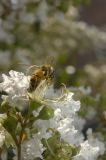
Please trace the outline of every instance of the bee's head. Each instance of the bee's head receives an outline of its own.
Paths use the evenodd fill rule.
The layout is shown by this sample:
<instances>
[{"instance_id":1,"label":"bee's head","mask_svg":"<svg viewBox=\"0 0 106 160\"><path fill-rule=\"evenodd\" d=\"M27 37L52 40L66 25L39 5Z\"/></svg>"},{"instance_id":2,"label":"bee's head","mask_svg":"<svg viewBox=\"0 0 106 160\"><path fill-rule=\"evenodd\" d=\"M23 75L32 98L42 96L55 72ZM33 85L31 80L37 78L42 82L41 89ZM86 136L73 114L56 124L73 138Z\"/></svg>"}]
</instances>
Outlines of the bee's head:
<instances>
[{"instance_id":1,"label":"bee's head","mask_svg":"<svg viewBox=\"0 0 106 160\"><path fill-rule=\"evenodd\" d=\"M50 65L43 65L42 67L43 75L48 79L53 79L54 77L54 68Z\"/></svg>"}]
</instances>

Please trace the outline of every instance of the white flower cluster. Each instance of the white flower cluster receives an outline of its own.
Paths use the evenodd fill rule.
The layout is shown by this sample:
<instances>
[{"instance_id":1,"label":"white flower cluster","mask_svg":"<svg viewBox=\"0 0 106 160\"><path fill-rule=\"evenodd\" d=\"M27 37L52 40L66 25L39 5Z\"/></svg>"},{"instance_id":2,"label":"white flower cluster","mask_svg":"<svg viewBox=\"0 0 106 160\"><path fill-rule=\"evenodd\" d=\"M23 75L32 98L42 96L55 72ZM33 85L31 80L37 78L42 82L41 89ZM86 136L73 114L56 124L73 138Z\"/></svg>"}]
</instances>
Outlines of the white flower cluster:
<instances>
[{"instance_id":1,"label":"white flower cluster","mask_svg":"<svg viewBox=\"0 0 106 160\"><path fill-rule=\"evenodd\" d=\"M97 158L99 151L99 147L97 146L98 147L94 147L87 142L89 141L86 141L80 144L81 148L80 152L79 153L79 154L74 157L74 160L95 160Z\"/></svg>"},{"instance_id":2,"label":"white flower cluster","mask_svg":"<svg viewBox=\"0 0 106 160\"><path fill-rule=\"evenodd\" d=\"M90 129L88 129L88 133L90 130L90 133L88 135L88 140L84 141L80 144L81 148L79 153L74 157L74 160L93 160L97 159L98 156L103 154L105 150L104 144L96 138L94 138L92 134L92 130Z\"/></svg>"},{"instance_id":3,"label":"white flower cluster","mask_svg":"<svg viewBox=\"0 0 106 160\"><path fill-rule=\"evenodd\" d=\"M73 93L68 91L64 88L64 93L58 98L52 98L56 96L56 95L52 89L48 90L47 86L45 88L45 81L40 84L34 92L33 95L28 94L27 87L28 89L29 84L28 77L27 77L22 73L21 73L14 71L10 71L8 76L7 76L3 74L3 81L0 85L0 91L4 91L8 94L7 95L2 97L3 99L12 105L15 106L19 105L18 101L22 99L23 97L28 100L28 96L31 96L31 98L34 98L42 104L52 107L54 110L54 116L52 119L46 120L39 120L41 119L36 120L33 126L37 128L39 132L38 132L31 138L25 143L24 143L22 147L23 155L23 159L32 160L38 157L43 158L42 154L45 149L41 143L41 139L43 138L47 139L52 136L51 132L47 132L47 128L52 128L56 130L60 133L61 137L61 139L71 145L73 144L80 148L80 150L78 154L72 159L77 160L96 160L99 154L100 155L104 153L104 144L96 139L90 136L85 142L81 131L83 123L84 125L84 120L83 120L77 116L76 112L78 112L80 108L80 102L73 99ZM52 96L51 100L50 98L45 98L47 97L46 93L47 89L49 93L50 91L49 95L53 95ZM39 110L38 113L34 112L33 113L34 115L39 114Z\"/></svg>"},{"instance_id":4,"label":"white flower cluster","mask_svg":"<svg viewBox=\"0 0 106 160\"><path fill-rule=\"evenodd\" d=\"M22 145L22 154L23 160L32 160L36 157L37 158L38 157L42 159L43 159L42 154L45 148L43 146L40 140L37 136L34 136L34 137L28 140L24 143Z\"/></svg>"},{"instance_id":5,"label":"white flower cluster","mask_svg":"<svg viewBox=\"0 0 106 160\"><path fill-rule=\"evenodd\" d=\"M23 73L10 70L12 71L9 72L9 76L8 76L4 74L2 74L3 81L4 82L0 83L0 91L4 91L8 94L7 95L3 95L2 97L5 101L10 102L8 103L12 106L16 106L20 104L19 102L23 100L24 99L21 99L26 97L26 90L27 88L25 87L28 87L28 80L27 78Z\"/></svg>"}]
</instances>

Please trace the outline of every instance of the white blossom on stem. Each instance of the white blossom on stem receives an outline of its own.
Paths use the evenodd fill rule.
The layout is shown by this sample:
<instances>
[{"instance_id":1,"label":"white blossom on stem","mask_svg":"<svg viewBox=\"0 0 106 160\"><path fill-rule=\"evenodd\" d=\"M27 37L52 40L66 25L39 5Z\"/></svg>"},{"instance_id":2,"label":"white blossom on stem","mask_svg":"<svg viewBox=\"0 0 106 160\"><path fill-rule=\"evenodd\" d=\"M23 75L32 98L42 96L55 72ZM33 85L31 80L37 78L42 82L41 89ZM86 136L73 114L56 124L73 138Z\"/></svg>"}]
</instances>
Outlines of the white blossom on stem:
<instances>
[{"instance_id":1,"label":"white blossom on stem","mask_svg":"<svg viewBox=\"0 0 106 160\"><path fill-rule=\"evenodd\" d=\"M33 160L34 158L38 158L38 157L42 159L43 159L42 154L45 149L42 144L40 140L36 134L35 136L34 136L28 140L23 143L22 146L22 159L25 160Z\"/></svg>"},{"instance_id":2,"label":"white blossom on stem","mask_svg":"<svg viewBox=\"0 0 106 160\"><path fill-rule=\"evenodd\" d=\"M10 71L8 77L4 74L2 75L3 79L3 81L0 85L0 91L4 91L8 94L2 96L2 99L7 102L12 106L23 106L26 102L28 103L30 99L34 100L40 103L41 105L38 110L32 112L35 117L40 113L42 107L48 106L54 109L54 117L48 120L37 119L33 124L33 127L37 128L38 132L33 135L33 137L29 137L29 139L22 144L22 154L23 160L32 160L35 158L39 157L43 160L42 154L45 149L42 144L41 141L42 138L49 139L52 135L52 129L59 132L61 137L60 136L60 140L63 140L70 145L74 145L78 147L80 147L79 152L76 156L73 157L74 160L96 160L98 156L103 154L104 152L104 144L97 139L94 138L91 133L88 137L88 140L84 141L84 138L81 132L82 129L85 122L80 118L77 115L78 110L79 112L80 106L80 102L73 99L73 93L69 91L64 87L62 94L58 95L59 94L55 93L53 88L49 90L48 85L46 80L42 80L35 90L34 92L30 93L28 92L29 82L29 77L26 76L22 73L14 71ZM3 132L0 132L0 145L2 146L3 142L5 138Z\"/></svg>"},{"instance_id":3,"label":"white blossom on stem","mask_svg":"<svg viewBox=\"0 0 106 160\"><path fill-rule=\"evenodd\" d=\"M81 148L79 153L72 159L77 160L96 160L97 156L98 158L99 152L99 146L94 147L90 144L89 143L87 139L86 141L85 141L80 144Z\"/></svg>"}]
</instances>

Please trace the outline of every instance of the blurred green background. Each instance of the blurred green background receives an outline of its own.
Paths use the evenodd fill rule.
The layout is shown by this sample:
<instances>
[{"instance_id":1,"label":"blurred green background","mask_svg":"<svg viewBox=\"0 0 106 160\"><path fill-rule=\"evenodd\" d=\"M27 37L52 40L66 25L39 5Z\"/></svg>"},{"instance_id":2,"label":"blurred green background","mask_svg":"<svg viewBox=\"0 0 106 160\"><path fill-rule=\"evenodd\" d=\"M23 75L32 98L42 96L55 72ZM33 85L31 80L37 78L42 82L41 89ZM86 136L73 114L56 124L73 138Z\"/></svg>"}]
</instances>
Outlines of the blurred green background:
<instances>
[{"instance_id":1,"label":"blurred green background","mask_svg":"<svg viewBox=\"0 0 106 160\"><path fill-rule=\"evenodd\" d=\"M106 1L104 0L29 0L0 0L0 74L4 73L8 73L9 69L26 72L27 67L19 64L19 62L30 65L37 64L35 65L40 65L44 63L48 63L48 57L54 57L55 59L54 63L55 73L54 88L61 88L61 83L65 83L68 88L75 93L75 98L80 100L82 105L79 115L86 119L86 123L83 132L86 135L87 128L92 128L95 135L101 134L105 142L106 138ZM99 158L105 160L106 156L104 156ZM0 75L0 82L2 79Z\"/></svg>"}]
</instances>

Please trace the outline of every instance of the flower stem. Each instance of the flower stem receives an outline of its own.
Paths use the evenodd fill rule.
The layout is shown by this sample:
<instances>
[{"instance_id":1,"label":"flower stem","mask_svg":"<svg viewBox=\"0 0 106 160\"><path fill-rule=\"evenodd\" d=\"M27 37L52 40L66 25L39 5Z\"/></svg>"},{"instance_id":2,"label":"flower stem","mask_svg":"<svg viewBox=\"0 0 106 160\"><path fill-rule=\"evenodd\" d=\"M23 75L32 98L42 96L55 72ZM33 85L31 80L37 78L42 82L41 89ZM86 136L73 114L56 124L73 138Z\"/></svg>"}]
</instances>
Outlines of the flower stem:
<instances>
[{"instance_id":1,"label":"flower stem","mask_svg":"<svg viewBox=\"0 0 106 160\"><path fill-rule=\"evenodd\" d=\"M18 160L21 160L21 146L23 138L24 133L25 125L20 126L22 127L19 139L17 148Z\"/></svg>"},{"instance_id":2,"label":"flower stem","mask_svg":"<svg viewBox=\"0 0 106 160\"><path fill-rule=\"evenodd\" d=\"M26 118L23 122L23 120L21 121L20 119L21 130L18 142L17 149L17 156L18 156L17 160L21 160L21 146L23 139L24 132L26 124Z\"/></svg>"},{"instance_id":3,"label":"flower stem","mask_svg":"<svg viewBox=\"0 0 106 160\"><path fill-rule=\"evenodd\" d=\"M17 160L21 160L21 145L20 143L17 147L17 158L18 156Z\"/></svg>"}]
</instances>

